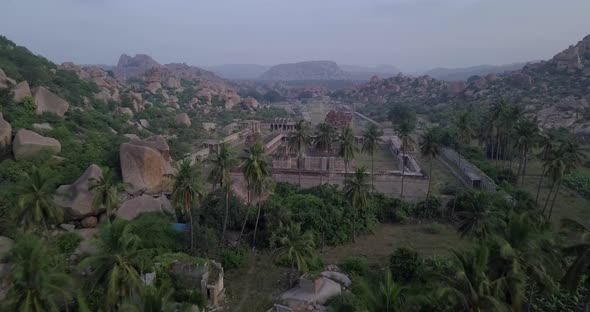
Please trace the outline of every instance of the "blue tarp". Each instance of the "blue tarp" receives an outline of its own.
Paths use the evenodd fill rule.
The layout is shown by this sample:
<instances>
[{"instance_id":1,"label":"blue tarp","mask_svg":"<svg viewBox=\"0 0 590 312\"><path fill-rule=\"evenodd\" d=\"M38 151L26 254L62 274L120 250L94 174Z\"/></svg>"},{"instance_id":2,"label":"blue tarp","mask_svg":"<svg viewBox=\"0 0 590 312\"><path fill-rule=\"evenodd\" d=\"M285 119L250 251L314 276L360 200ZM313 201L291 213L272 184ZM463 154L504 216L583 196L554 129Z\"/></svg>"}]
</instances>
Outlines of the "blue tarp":
<instances>
[{"instance_id":1,"label":"blue tarp","mask_svg":"<svg viewBox=\"0 0 590 312\"><path fill-rule=\"evenodd\" d=\"M188 227L187 224L181 223L172 223L173 226L175 230L179 232L183 232L187 231Z\"/></svg>"}]
</instances>

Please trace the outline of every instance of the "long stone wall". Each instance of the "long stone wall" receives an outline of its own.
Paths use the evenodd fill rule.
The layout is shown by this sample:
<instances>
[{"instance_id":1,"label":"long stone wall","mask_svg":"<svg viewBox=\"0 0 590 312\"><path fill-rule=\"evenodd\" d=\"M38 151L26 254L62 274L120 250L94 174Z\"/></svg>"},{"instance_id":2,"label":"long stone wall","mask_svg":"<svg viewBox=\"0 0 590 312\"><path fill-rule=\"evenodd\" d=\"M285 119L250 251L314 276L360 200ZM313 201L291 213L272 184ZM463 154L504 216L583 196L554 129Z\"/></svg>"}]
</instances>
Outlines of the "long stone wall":
<instances>
[{"instance_id":1,"label":"long stone wall","mask_svg":"<svg viewBox=\"0 0 590 312\"><path fill-rule=\"evenodd\" d=\"M448 148L442 148L439 155L438 160L444 165L466 186L470 188L479 189L490 192L496 192L497 186L491 178L490 178L478 168L452 149Z\"/></svg>"}]
</instances>

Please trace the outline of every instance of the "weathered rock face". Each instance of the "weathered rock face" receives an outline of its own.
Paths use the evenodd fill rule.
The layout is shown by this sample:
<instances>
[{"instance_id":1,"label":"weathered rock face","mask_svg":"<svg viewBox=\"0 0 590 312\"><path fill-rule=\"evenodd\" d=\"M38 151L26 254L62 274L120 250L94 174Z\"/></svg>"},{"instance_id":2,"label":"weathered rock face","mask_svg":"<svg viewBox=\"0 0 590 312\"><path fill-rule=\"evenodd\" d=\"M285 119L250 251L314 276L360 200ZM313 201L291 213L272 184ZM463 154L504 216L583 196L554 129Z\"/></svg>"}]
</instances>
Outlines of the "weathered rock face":
<instances>
[{"instance_id":1,"label":"weathered rock face","mask_svg":"<svg viewBox=\"0 0 590 312\"><path fill-rule=\"evenodd\" d=\"M160 65L148 55L140 54L136 55L133 57L124 54L121 55L117 65L113 70L113 71L118 78L125 78L135 77L140 75L144 73L148 70L154 67L159 67Z\"/></svg>"},{"instance_id":2,"label":"weathered rock face","mask_svg":"<svg viewBox=\"0 0 590 312\"><path fill-rule=\"evenodd\" d=\"M171 205L167 198L163 196L158 198L153 197L148 195L143 195L130 199L123 203L116 212L116 216L123 219L128 220L132 220L138 217L141 213L156 212L163 212L165 211L172 212Z\"/></svg>"},{"instance_id":3,"label":"weathered rock face","mask_svg":"<svg viewBox=\"0 0 590 312\"><path fill-rule=\"evenodd\" d=\"M275 65L260 76L260 79L265 80L277 80L281 81L296 80L347 80L352 79L352 76L348 73L342 70L335 62L327 61L308 61L306 62L302 62L296 63Z\"/></svg>"},{"instance_id":4,"label":"weathered rock face","mask_svg":"<svg viewBox=\"0 0 590 312\"><path fill-rule=\"evenodd\" d=\"M176 115L176 123L179 124L189 127L191 126L191 121L188 115L189 114L183 113Z\"/></svg>"},{"instance_id":5,"label":"weathered rock face","mask_svg":"<svg viewBox=\"0 0 590 312\"><path fill-rule=\"evenodd\" d=\"M447 86L447 95L450 97L454 97L458 95L462 92L467 88L467 84L463 81L453 81L455 82L450 82Z\"/></svg>"},{"instance_id":6,"label":"weathered rock face","mask_svg":"<svg viewBox=\"0 0 590 312\"><path fill-rule=\"evenodd\" d=\"M36 114L41 114L45 112L53 113L59 116L63 116L67 112L69 108L69 104L64 100L58 96L54 94L44 87L40 87L35 90L34 94L35 100L35 110Z\"/></svg>"},{"instance_id":7,"label":"weathered rock face","mask_svg":"<svg viewBox=\"0 0 590 312\"><path fill-rule=\"evenodd\" d=\"M12 79L6 76L6 75L2 69L0 69L0 89L4 89L9 88L15 85L16 84L15 80Z\"/></svg>"},{"instance_id":8,"label":"weathered rock face","mask_svg":"<svg viewBox=\"0 0 590 312\"><path fill-rule=\"evenodd\" d=\"M13 98L14 102L19 103L23 102L26 97L31 97L32 95L29 85L27 81L23 81L19 83L18 83L13 90Z\"/></svg>"},{"instance_id":9,"label":"weathered rock face","mask_svg":"<svg viewBox=\"0 0 590 312\"><path fill-rule=\"evenodd\" d=\"M6 121L3 118L3 116L1 112L0 114L0 151L5 151L8 147L10 144L12 140L12 128L10 124Z\"/></svg>"},{"instance_id":10,"label":"weathered rock face","mask_svg":"<svg viewBox=\"0 0 590 312\"><path fill-rule=\"evenodd\" d=\"M21 129L17 133L14 139L13 146L13 151L14 155L17 160L33 157L43 151L47 151L51 154L55 155L61 152L61 143L55 139L42 136L32 131Z\"/></svg>"},{"instance_id":11,"label":"weathered rock face","mask_svg":"<svg viewBox=\"0 0 590 312\"><path fill-rule=\"evenodd\" d=\"M134 192L144 191L148 193L157 193L165 190L168 186L166 185L167 175L172 174L173 170L170 164L169 147L165 140L162 136L155 136L145 140L132 140L131 142L122 144L120 148L120 158L123 181L129 185L129 191Z\"/></svg>"},{"instance_id":12,"label":"weathered rock face","mask_svg":"<svg viewBox=\"0 0 590 312\"><path fill-rule=\"evenodd\" d=\"M104 212L104 208L101 208L95 211L92 206L92 204L94 197L94 192L89 190L94 183L102 178L102 171L100 167L93 164L71 185L63 185L58 188L55 202L64 209L66 215L71 219L82 219L88 217L97 215L102 212Z\"/></svg>"},{"instance_id":13,"label":"weathered rock face","mask_svg":"<svg viewBox=\"0 0 590 312\"><path fill-rule=\"evenodd\" d=\"M564 98L558 103L537 112L538 121L541 126L545 128L551 128L570 127L575 123L578 117L578 111L584 108L581 102L572 97Z\"/></svg>"},{"instance_id":14,"label":"weathered rock face","mask_svg":"<svg viewBox=\"0 0 590 312\"><path fill-rule=\"evenodd\" d=\"M130 119L131 118L134 116L133 112L130 108L126 107L119 107L118 110L119 115L128 115Z\"/></svg>"},{"instance_id":15,"label":"weathered rock face","mask_svg":"<svg viewBox=\"0 0 590 312\"><path fill-rule=\"evenodd\" d=\"M251 97L246 97L248 98L244 99L244 106L245 104L248 108L257 109L259 104L257 100Z\"/></svg>"},{"instance_id":16,"label":"weathered rock face","mask_svg":"<svg viewBox=\"0 0 590 312\"><path fill-rule=\"evenodd\" d=\"M176 89L181 88L181 83L179 79L174 77L168 77L165 83L165 85L167 88L171 88Z\"/></svg>"},{"instance_id":17,"label":"weathered rock face","mask_svg":"<svg viewBox=\"0 0 590 312\"><path fill-rule=\"evenodd\" d=\"M154 94L158 92L157 91L161 89L162 87L160 83L161 82L152 82L148 84L147 89L149 91Z\"/></svg>"}]
</instances>

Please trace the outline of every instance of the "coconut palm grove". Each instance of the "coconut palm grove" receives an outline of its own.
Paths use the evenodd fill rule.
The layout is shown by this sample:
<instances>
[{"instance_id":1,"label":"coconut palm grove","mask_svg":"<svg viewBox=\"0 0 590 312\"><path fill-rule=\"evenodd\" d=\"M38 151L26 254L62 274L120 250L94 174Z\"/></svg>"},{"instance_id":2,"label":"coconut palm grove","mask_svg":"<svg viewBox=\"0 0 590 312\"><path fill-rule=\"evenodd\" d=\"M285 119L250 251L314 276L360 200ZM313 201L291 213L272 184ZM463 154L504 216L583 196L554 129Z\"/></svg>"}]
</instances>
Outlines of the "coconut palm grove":
<instances>
[{"instance_id":1,"label":"coconut palm grove","mask_svg":"<svg viewBox=\"0 0 590 312\"><path fill-rule=\"evenodd\" d=\"M590 311L590 105L590 35L550 58L510 67L490 66L408 73L340 65L330 61L310 61L263 67L230 65L203 68L180 62L161 64L146 54L122 55L116 65L59 62L25 46L47 44L0 35L0 311L48 312L145 311L311 312L476 311ZM78 51L66 51L77 60Z\"/></svg>"}]
</instances>

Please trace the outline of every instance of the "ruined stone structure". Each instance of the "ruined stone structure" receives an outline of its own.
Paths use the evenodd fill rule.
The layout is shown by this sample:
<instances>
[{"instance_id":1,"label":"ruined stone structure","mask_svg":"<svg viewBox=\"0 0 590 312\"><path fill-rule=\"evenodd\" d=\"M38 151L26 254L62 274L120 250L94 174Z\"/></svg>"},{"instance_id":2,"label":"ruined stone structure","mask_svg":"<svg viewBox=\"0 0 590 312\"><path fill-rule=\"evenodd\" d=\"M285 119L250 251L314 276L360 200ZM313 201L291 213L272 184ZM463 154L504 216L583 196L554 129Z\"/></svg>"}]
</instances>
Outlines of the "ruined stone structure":
<instances>
[{"instance_id":1,"label":"ruined stone structure","mask_svg":"<svg viewBox=\"0 0 590 312\"><path fill-rule=\"evenodd\" d=\"M353 113L349 111L341 110L335 111L337 110L332 110L326 115L325 122L332 125L339 130L350 127L352 121Z\"/></svg>"},{"instance_id":2,"label":"ruined stone structure","mask_svg":"<svg viewBox=\"0 0 590 312\"><path fill-rule=\"evenodd\" d=\"M243 130L249 129L252 133L260 133L261 131L261 125L260 121L256 120L244 120L240 122L240 129Z\"/></svg>"},{"instance_id":3,"label":"ruined stone structure","mask_svg":"<svg viewBox=\"0 0 590 312\"><path fill-rule=\"evenodd\" d=\"M297 123L290 118L275 118L274 120L266 124L266 127L272 131L290 131L294 130L295 124Z\"/></svg>"},{"instance_id":4,"label":"ruined stone structure","mask_svg":"<svg viewBox=\"0 0 590 312\"><path fill-rule=\"evenodd\" d=\"M464 185L470 188L478 189L490 192L496 192L497 186L491 178L490 178L478 168L453 150L449 148L442 148L439 157L437 157L441 163L447 167Z\"/></svg>"},{"instance_id":5,"label":"ruined stone structure","mask_svg":"<svg viewBox=\"0 0 590 312\"><path fill-rule=\"evenodd\" d=\"M396 136L391 136L388 140L391 153L398 158L399 162L399 168L402 168L402 166L405 166L404 174L420 173L421 169L417 162L412 156L414 150L413 146L407 146L406 150L403 154L401 146L402 145L401 140Z\"/></svg>"}]
</instances>

